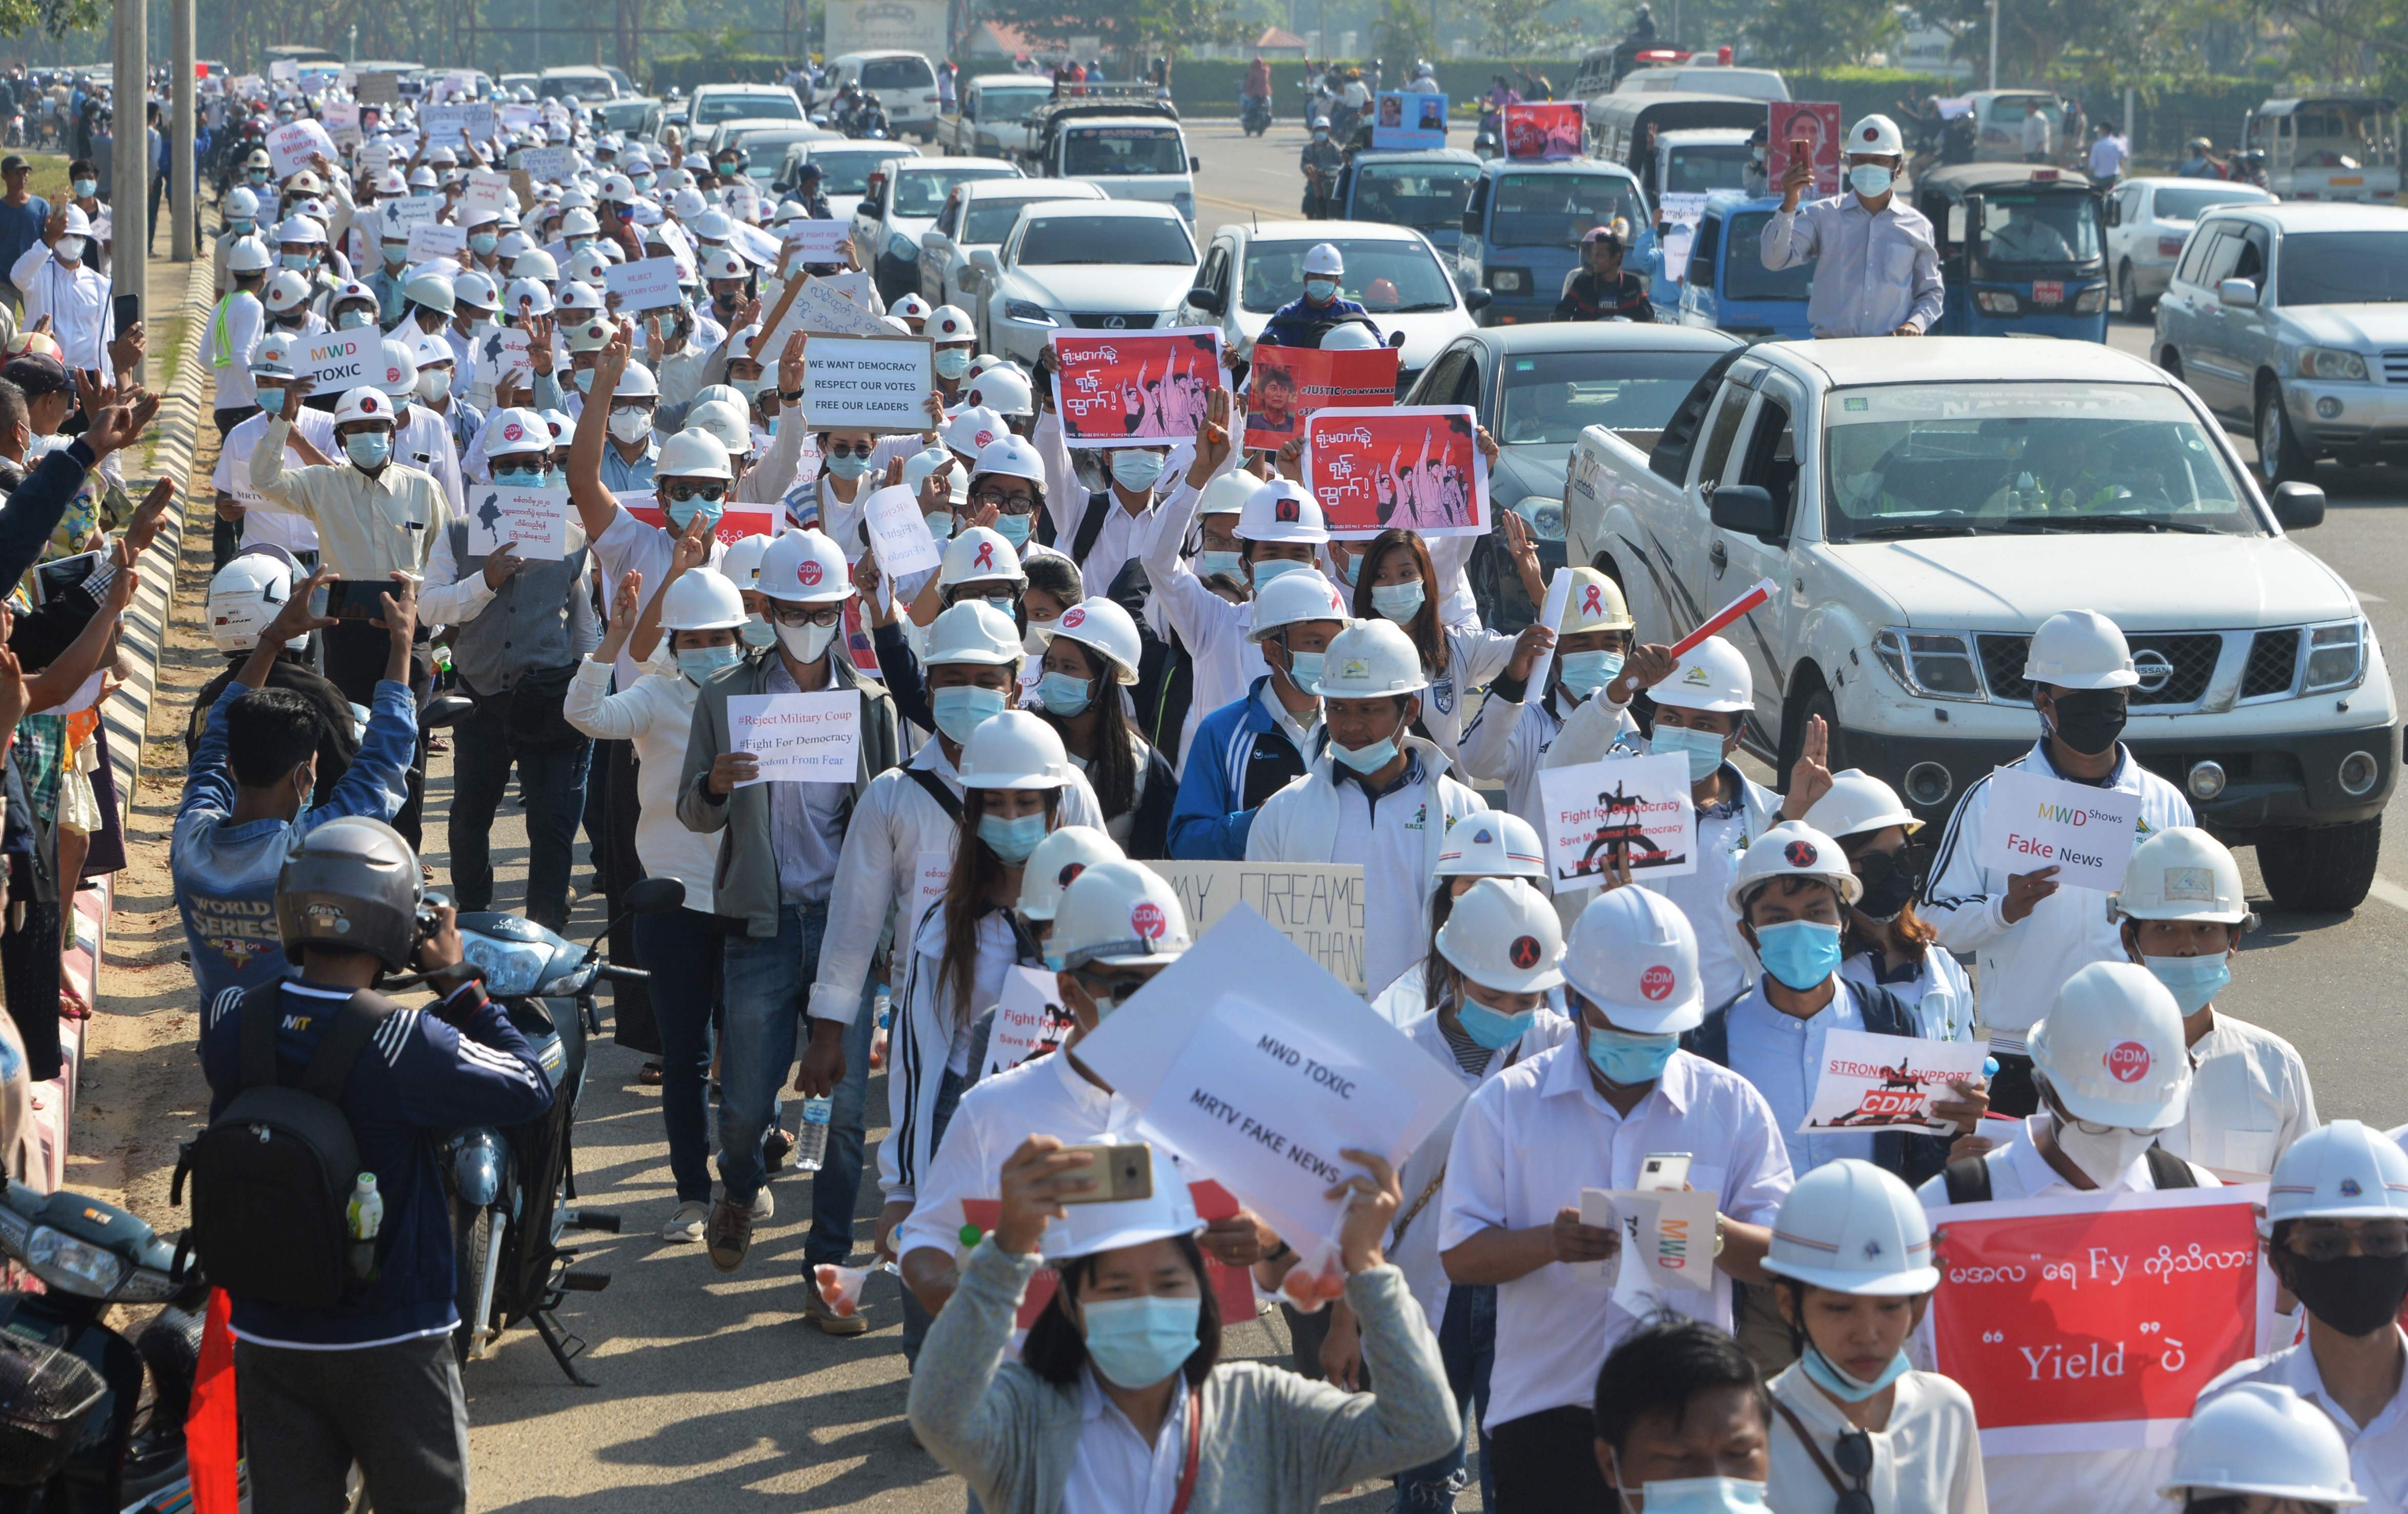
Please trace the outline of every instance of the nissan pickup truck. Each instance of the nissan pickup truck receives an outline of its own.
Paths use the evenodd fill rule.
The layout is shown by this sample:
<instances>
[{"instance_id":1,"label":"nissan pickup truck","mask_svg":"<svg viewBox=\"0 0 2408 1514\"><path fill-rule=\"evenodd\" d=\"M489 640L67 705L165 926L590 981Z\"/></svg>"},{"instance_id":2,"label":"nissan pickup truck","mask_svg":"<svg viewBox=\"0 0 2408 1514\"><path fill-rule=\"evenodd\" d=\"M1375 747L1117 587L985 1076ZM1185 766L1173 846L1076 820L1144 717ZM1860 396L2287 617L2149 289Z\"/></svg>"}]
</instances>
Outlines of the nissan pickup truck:
<instances>
[{"instance_id":1,"label":"nissan pickup truck","mask_svg":"<svg viewBox=\"0 0 2408 1514\"><path fill-rule=\"evenodd\" d=\"M2354 908L2373 882L2383 807L2397 779L2401 734L2381 648L2350 584L2289 534L2321 523L2326 500L2315 484L2286 482L2265 497L2214 418L2185 384L2139 358L2093 344L1987 338L1885 339L1756 343L1717 360L1652 444L1591 425L1575 445L1565 485L1568 561L1595 565L1623 586L1642 641L1671 642L1766 578L1778 592L1725 633L1750 659L1756 694L1745 741L1784 777L1813 716L1829 727L1832 768L1859 766L1890 781L1923 817L1942 820L1968 784L2030 745L2041 729L2023 671L2030 632L2059 610L2095 608L2124 628L2139 672L2124 739L2138 759L2185 790L2200 823L2230 844L2253 844L2276 905L2316 912Z\"/></svg>"}]
</instances>

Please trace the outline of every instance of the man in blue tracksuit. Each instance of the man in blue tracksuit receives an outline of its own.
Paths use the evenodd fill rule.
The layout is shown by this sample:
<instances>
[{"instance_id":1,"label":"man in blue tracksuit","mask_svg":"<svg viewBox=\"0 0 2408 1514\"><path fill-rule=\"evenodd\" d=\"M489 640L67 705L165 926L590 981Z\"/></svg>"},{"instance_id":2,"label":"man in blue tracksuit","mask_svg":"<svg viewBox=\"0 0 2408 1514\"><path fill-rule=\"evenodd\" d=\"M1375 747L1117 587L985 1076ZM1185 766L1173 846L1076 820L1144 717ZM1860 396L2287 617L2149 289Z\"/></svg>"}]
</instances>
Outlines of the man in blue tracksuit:
<instances>
[{"instance_id":1,"label":"man in blue tracksuit","mask_svg":"<svg viewBox=\"0 0 2408 1514\"><path fill-rule=\"evenodd\" d=\"M214 1003L228 988L247 988L287 973L274 914L278 876L288 856L308 831L337 817L360 815L389 821L406 800L406 777L417 739L414 699L408 683L416 597L405 584L388 619L390 655L355 760L322 806L309 807L326 712L298 692L266 686L286 643L334 621L308 613L309 592L328 575L322 571L291 589L268 617L247 663L212 706L190 771L171 839L171 872L201 1004ZM222 614L239 613L237 606L219 604Z\"/></svg>"},{"instance_id":2,"label":"man in blue tracksuit","mask_svg":"<svg viewBox=\"0 0 2408 1514\"><path fill-rule=\"evenodd\" d=\"M1275 670L1253 681L1245 697L1211 712L1197 726L1168 829L1168 855L1179 859L1244 860L1253 816L1263 800L1306 771L1321 739L1322 712L1317 688L1324 650L1347 622L1331 617L1335 598L1330 584L1317 573L1299 570L1274 577L1255 598L1248 636L1261 645L1264 658Z\"/></svg>"},{"instance_id":3,"label":"man in blue tracksuit","mask_svg":"<svg viewBox=\"0 0 2408 1514\"><path fill-rule=\"evenodd\" d=\"M1303 295L1278 309L1257 339L1280 347L1318 348L1323 329L1346 317L1369 317L1365 305L1340 296L1343 269L1342 254L1332 243L1314 244L1304 255Z\"/></svg>"}]
</instances>

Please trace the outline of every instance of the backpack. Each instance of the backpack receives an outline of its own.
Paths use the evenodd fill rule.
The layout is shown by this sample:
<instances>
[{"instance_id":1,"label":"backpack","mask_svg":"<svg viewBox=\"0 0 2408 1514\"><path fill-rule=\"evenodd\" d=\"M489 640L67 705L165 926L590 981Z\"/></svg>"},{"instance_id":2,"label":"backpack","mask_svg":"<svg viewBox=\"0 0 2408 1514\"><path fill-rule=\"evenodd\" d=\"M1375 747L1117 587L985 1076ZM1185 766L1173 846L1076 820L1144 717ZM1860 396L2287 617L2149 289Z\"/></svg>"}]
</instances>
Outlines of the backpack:
<instances>
[{"instance_id":1,"label":"backpack","mask_svg":"<svg viewBox=\"0 0 2408 1514\"><path fill-rule=\"evenodd\" d=\"M1943 1170L1945 1188L1951 1205L1990 1202L1992 1195L1991 1180L1986 1161L1980 1155L1951 1160ZM2188 1162L2153 1144L2144 1154L2154 1187L2159 1190L2196 1188L2198 1180Z\"/></svg>"},{"instance_id":2,"label":"backpack","mask_svg":"<svg viewBox=\"0 0 2408 1514\"><path fill-rule=\"evenodd\" d=\"M195 1252L208 1282L240 1298L297 1309L324 1309L338 1305L355 1286L347 1205L361 1167L356 1139L339 1103L353 1065L372 1035L400 1007L381 995L362 989L338 1009L295 1086L283 1085L277 1074L276 1034L281 1009L281 983L273 981L243 992L239 1001L240 1090L197 1137L184 1145L171 1186L171 1203L179 1204L188 1174L194 1189L193 1221L178 1248Z\"/></svg>"}]
</instances>

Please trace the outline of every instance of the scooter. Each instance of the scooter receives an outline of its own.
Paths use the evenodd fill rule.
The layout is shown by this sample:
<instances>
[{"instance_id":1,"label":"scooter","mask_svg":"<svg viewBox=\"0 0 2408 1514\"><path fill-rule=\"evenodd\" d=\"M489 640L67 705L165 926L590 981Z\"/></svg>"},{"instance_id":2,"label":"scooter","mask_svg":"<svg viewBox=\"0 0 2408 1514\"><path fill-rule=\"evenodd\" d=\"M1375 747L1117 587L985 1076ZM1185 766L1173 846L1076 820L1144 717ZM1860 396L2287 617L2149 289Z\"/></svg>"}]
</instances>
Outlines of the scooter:
<instances>
[{"instance_id":1,"label":"scooter","mask_svg":"<svg viewBox=\"0 0 2408 1514\"><path fill-rule=\"evenodd\" d=\"M1264 135L1274 121L1270 99L1267 96L1241 96L1240 124L1246 135L1258 137Z\"/></svg>"},{"instance_id":2,"label":"scooter","mask_svg":"<svg viewBox=\"0 0 2408 1514\"><path fill-rule=\"evenodd\" d=\"M45 1194L0 1176L0 1255L40 1285L0 1291L0 1514L108 1514L171 1498L187 1478L184 1431L198 1361L207 1288L194 1276L176 1276L174 1247L139 1218L96 1198L65 1190ZM168 1305L132 1340L104 1321L117 1304Z\"/></svg>"}]
</instances>

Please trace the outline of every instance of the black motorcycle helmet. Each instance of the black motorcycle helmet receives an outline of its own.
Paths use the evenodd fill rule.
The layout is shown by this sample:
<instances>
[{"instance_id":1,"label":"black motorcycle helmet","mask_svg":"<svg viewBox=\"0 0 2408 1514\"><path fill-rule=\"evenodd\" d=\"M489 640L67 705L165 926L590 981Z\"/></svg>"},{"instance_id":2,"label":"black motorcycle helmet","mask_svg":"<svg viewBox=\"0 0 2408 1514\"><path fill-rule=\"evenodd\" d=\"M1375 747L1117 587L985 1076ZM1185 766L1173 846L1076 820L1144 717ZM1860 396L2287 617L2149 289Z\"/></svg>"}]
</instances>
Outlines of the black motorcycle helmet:
<instances>
[{"instance_id":1,"label":"black motorcycle helmet","mask_svg":"<svg viewBox=\"0 0 2408 1514\"><path fill-rule=\"evenodd\" d=\"M416 944L418 910L423 892L418 857L394 828L374 818L351 816L330 821L308 833L287 857L280 872L276 901L278 929L287 961L298 964L304 947L313 945L361 951L376 956L390 973L406 971Z\"/></svg>"}]
</instances>

